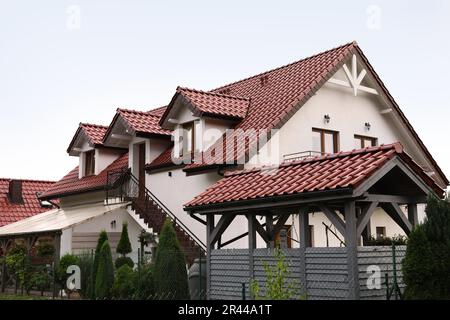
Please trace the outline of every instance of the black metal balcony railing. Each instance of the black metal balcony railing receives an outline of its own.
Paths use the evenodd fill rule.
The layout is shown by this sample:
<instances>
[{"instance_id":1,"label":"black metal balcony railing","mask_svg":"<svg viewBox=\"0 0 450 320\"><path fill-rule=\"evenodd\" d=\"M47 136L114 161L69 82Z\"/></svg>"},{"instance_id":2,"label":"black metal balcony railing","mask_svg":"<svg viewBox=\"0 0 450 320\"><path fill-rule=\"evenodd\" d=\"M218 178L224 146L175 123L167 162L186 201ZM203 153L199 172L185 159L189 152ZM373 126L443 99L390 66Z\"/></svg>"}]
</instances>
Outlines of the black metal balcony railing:
<instances>
[{"instance_id":1,"label":"black metal balcony railing","mask_svg":"<svg viewBox=\"0 0 450 320\"><path fill-rule=\"evenodd\" d=\"M150 221L149 226L159 232L166 217L172 220L177 231L183 237L184 235L189 238L187 242L192 241L205 252L206 246L189 228L172 213L170 209L166 206L132 174L130 169L108 171L106 193L106 202L110 204L130 201L135 209L139 214L144 216L146 221Z\"/></svg>"}]
</instances>

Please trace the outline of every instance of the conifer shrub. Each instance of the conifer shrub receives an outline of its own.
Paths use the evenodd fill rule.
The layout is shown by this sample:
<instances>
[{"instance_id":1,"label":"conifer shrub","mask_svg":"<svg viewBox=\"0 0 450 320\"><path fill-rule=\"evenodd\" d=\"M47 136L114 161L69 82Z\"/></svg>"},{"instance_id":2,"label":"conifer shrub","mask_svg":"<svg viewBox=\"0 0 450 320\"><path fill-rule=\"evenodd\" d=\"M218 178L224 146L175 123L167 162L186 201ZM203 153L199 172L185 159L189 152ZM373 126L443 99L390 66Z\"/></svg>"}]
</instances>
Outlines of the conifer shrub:
<instances>
[{"instance_id":1,"label":"conifer shrub","mask_svg":"<svg viewBox=\"0 0 450 320\"><path fill-rule=\"evenodd\" d=\"M427 204L426 213L427 216L424 223L414 228L409 237L407 244L407 249L402 268L403 275L403 279L406 285L405 292L405 298L410 299L450 299L450 202L438 199L434 197L430 197Z\"/></svg>"},{"instance_id":2,"label":"conifer shrub","mask_svg":"<svg viewBox=\"0 0 450 320\"><path fill-rule=\"evenodd\" d=\"M95 297L98 299L108 299L111 297L112 289L114 282L114 268L111 251L108 241L105 241L102 246L99 255L98 263L98 267L95 280Z\"/></svg>"},{"instance_id":3,"label":"conifer shrub","mask_svg":"<svg viewBox=\"0 0 450 320\"><path fill-rule=\"evenodd\" d=\"M174 229L171 220L167 219L164 224L159 236L159 240L154 267L154 272L155 294L158 299L189 299L189 292L185 257L182 251Z\"/></svg>"}]
</instances>

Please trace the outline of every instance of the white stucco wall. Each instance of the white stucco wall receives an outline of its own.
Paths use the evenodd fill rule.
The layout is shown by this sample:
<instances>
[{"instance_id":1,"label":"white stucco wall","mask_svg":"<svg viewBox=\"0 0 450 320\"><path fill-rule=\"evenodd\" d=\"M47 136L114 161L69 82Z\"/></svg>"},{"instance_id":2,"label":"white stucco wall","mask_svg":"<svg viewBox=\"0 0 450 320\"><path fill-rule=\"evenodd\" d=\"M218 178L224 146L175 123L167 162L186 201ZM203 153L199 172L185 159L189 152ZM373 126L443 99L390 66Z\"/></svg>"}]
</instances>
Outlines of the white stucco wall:
<instances>
[{"instance_id":1,"label":"white stucco wall","mask_svg":"<svg viewBox=\"0 0 450 320\"><path fill-rule=\"evenodd\" d=\"M117 159L118 159L122 152L112 149L107 149L103 148L101 149L97 148L96 150L95 148L95 174L97 175L101 172Z\"/></svg>"}]
</instances>

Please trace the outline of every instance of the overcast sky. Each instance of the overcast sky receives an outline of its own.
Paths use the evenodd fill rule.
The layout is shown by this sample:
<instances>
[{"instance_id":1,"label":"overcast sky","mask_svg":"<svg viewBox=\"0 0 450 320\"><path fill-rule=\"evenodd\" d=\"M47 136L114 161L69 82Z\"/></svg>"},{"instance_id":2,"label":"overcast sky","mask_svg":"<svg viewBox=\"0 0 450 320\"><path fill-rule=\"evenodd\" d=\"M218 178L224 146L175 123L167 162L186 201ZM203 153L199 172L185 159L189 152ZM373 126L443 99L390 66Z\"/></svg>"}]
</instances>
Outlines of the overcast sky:
<instances>
[{"instance_id":1,"label":"overcast sky","mask_svg":"<svg viewBox=\"0 0 450 320\"><path fill-rule=\"evenodd\" d=\"M450 177L450 150L449 146L450 92L448 80L450 73L450 2L445 0L425 1L215 1L137 1L88 0L84 1L10 1L0 0L0 177L46 179L59 179L77 164L77 158L67 156L66 149L80 121L109 125L117 107L148 110L168 103L178 85L207 90L299 59L353 40L357 41L445 173Z\"/></svg>"}]
</instances>

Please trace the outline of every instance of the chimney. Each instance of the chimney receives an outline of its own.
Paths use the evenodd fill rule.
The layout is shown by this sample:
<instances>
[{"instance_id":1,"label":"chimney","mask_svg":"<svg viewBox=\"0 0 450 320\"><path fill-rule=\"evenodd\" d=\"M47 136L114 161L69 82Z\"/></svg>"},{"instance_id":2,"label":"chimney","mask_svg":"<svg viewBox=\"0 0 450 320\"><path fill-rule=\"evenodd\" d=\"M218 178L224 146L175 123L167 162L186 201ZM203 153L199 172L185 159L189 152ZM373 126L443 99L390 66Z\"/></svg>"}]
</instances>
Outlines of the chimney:
<instances>
[{"instance_id":1,"label":"chimney","mask_svg":"<svg viewBox=\"0 0 450 320\"><path fill-rule=\"evenodd\" d=\"M22 192L22 180L11 180L9 183L9 190L8 197L10 202L14 204L23 204L24 202Z\"/></svg>"}]
</instances>

